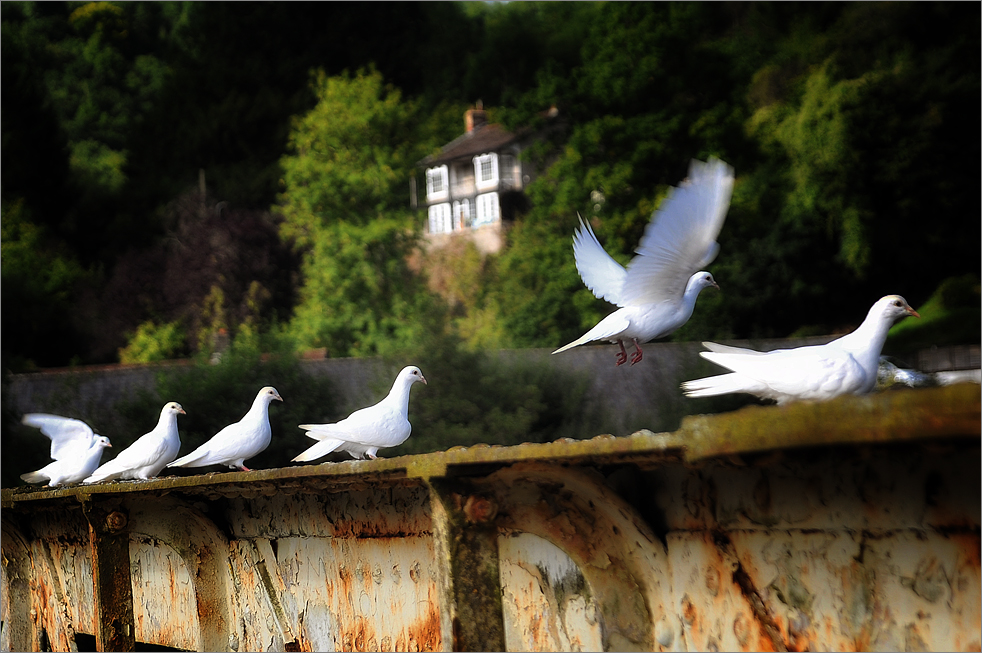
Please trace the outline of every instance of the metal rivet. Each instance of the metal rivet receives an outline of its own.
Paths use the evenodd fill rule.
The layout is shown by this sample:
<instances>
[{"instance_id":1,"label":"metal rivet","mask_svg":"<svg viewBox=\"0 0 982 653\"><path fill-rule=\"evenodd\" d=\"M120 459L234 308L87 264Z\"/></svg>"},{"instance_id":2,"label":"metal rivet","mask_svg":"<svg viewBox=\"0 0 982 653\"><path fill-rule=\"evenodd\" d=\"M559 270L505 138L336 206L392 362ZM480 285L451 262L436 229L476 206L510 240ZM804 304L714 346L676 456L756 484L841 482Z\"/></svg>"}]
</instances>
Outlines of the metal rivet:
<instances>
[{"instance_id":1,"label":"metal rivet","mask_svg":"<svg viewBox=\"0 0 982 653\"><path fill-rule=\"evenodd\" d=\"M497 506L494 501L484 497L476 495L472 495L467 498L463 508L464 515L468 522L473 523L485 523L493 519L497 513Z\"/></svg>"},{"instance_id":2,"label":"metal rivet","mask_svg":"<svg viewBox=\"0 0 982 653\"><path fill-rule=\"evenodd\" d=\"M109 532L114 533L121 531L127 525L127 519L126 515L118 511L114 511L107 516L105 524L106 528Z\"/></svg>"}]
</instances>

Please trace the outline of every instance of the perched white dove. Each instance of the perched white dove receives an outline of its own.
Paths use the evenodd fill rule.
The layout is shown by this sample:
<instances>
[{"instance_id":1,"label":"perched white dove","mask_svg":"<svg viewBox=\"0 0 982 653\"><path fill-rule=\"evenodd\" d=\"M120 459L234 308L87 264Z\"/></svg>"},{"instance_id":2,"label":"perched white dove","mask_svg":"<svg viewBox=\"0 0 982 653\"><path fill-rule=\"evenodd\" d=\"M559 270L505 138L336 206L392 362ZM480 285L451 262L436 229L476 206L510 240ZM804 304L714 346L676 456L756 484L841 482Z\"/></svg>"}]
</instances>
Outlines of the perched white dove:
<instances>
[{"instance_id":1,"label":"perched white dove","mask_svg":"<svg viewBox=\"0 0 982 653\"><path fill-rule=\"evenodd\" d=\"M21 475L21 479L29 483L37 483L47 480L50 487L79 482L86 478L98 466L104 449L111 446L108 437L96 435L90 427L80 420L42 413L25 414L22 420L23 424L39 428L51 441L50 455L54 461L39 470Z\"/></svg>"},{"instance_id":2,"label":"perched white dove","mask_svg":"<svg viewBox=\"0 0 982 653\"><path fill-rule=\"evenodd\" d=\"M315 460L337 450L347 452L357 459L370 458L375 460L378 449L397 446L406 441L411 434L411 426L408 420L408 405L411 386L417 382L427 383L420 369L414 366L407 366L400 371L388 395L377 404L355 411L345 419L333 424L305 424L298 427L307 430L306 436L320 441L294 458L292 462L303 462Z\"/></svg>"},{"instance_id":3,"label":"perched white dove","mask_svg":"<svg viewBox=\"0 0 982 653\"><path fill-rule=\"evenodd\" d=\"M872 390L876 384L880 353L890 328L895 322L909 315L920 317L899 295L887 295L873 305L864 321L855 331L826 344L762 352L704 342L710 352L701 352L701 356L734 372L690 381L681 384L687 397L702 397L733 393L746 393L773 400L780 404L799 399L828 399L843 394L864 394Z\"/></svg>"},{"instance_id":4,"label":"perched white dove","mask_svg":"<svg viewBox=\"0 0 982 653\"><path fill-rule=\"evenodd\" d=\"M167 467L199 467L216 464L225 464L230 468L245 471L252 471L244 465L244 461L258 454L268 447L271 437L271 429L268 416L268 406L272 400L284 401L274 387L266 386L259 391L250 409L241 420L225 427L191 453L167 465Z\"/></svg>"},{"instance_id":5,"label":"perched white dove","mask_svg":"<svg viewBox=\"0 0 982 653\"><path fill-rule=\"evenodd\" d=\"M711 159L707 162L692 161L688 179L669 191L659 208L654 212L633 258L625 269L602 248L589 224L580 219L580 227L574 237L573 249L576 266L584 283L595 295L620 307L578 339L556 350L555 354L591 341L604 340L617 343L621 349L615 364L621 365L628 361L624 341L634 342L635 350L631 357L632 366L642 360L643 354L640 344L668 335L686 323L691 316L699 293L706 287L719 287L709 272L699 271L716 257L720 246L716 241L727 212L733 186L733 168L718 159Z\"/></svg>"},{"instance_id":6,"label":"perched white dove","mask_svg":"<svg viewBox=\"0 0 982 653\"><path fill-rule=\"evenodd\" d=\"M120 479L146 480L155 477L165 466L176 458L180 448L180 440L177 425L177 414L186 414L179 403L169 402L161 410L158 422L154 429L139 438L112 460L107 462L97 469L82 482L89 484Z\"/></svg>"}]
</instances>

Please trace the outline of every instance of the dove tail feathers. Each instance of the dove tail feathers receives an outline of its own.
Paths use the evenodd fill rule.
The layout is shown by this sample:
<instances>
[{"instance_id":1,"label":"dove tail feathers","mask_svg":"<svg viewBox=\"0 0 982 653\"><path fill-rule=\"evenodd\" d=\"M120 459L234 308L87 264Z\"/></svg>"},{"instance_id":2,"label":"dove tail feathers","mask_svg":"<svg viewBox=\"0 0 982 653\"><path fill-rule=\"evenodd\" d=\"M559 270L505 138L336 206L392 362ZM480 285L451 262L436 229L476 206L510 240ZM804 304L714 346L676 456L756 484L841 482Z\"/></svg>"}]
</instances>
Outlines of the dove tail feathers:
<instances>
[{"instance_id":1,"label":"dove tail feathers","mask_svg":"<svg viewBox=\"0 0 982 653\"><path fill-rule=\"evenodd\" d=\"M168 464L167 467L198 466L204 466L210 464L206 462L200 462L210 453L206 450L201 452L197 450ZM196 465L195 463L201 463Z\"/></svg>"},{"instance_id":2,"label":"dove tail feathers","mask_svg":"<svg viewBox=\"0 0 982 653\"><path fill-rule=\"evenodd\" d=\"M593 338L588 338L584 335L570 343L552 352L552 355L554 355L591 341Z\"/></svg>"},{"instance_id":3,"label":"dove tail feathers","mask_svg":"<svg viewBox=\"0 0 982 653\"><path fill-rule=\"evenodd\" d=\"M326 438L321 440L308 449L292 459L292 462L306 462L314 460L333 452L345 442L342 440L331 438Z\"/></svg>"},{"instance_id":4,"label":"dove tail feathers","mask_svg":"<svg viewBox=\"0 0 982 653\"><path fill-rule=\"evenodd\" d=\"M40 471L33 471L35 472L26 473L21 475L20 478L24 481L28 483L38 483L47 480L49 480L47 476L40 473Z\"/></svg>"},{"instance_id":5,"label":"dove tail feathers","mask_svg":"<svg viewBox=\"0 0 982 653\"><path fill-rule=\"evenodd\" d=\"M745 348L737 347L710 342L702 342L702 345L708 349L713 353L747 355L755 355L753 356L763 355L768 352L763 352ZM708 359L710 358L706 354L710 352L700 352L702 356Z\"/></svg>"},{"instance_id":6,"label":"dove tail feathers","mask_svg":"<svg viewBox=\"0 0 982 653\"><path fill-rule=\"evenodd\" d=\"M748 392L746 377L735 373L731 373L688 381L680 384L685 396L696 398L743 392Z\"/></svg>"},{"instance_id":7,"label":"dove tail feathers","mask_svg":"<svg viewBox=\"0 0 982 653\"><path fill-rule=\"evenodd\" d=\"M122 472L117 470L113 467L107 465L100 468L81 482L84 484L90 484L114 480L118 478L122 475Z\"/></svg>"},{"instance_id":8,"label":"dove tail feathers","mask_svg":"<svg viewBox=\"0 0 982 653\"><path fill-rule=\"evenodd\" d=\"M551 353L556 354L589 342L604 340L615 341L630 325L630 321L625 315L624 309L620 309L608 315L592 328L579 338Z\"/></svg>"}]
</instances>

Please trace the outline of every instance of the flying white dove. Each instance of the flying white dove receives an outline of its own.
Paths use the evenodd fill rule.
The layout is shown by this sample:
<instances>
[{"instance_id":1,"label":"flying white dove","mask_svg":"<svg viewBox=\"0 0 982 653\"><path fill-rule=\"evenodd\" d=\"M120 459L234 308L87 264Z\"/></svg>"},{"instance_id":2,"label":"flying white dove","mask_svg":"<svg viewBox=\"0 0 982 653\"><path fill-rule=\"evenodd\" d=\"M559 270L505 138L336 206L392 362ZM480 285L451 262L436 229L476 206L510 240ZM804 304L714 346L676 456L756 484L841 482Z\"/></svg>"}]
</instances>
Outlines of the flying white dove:
<instances>
[{"instance_id":1,"label":"flying white dove","mask_svg":"<svg viewBox=\"0 0 982 653\"><path fill-rule=\"evenodd\" d=\"M186 414L179 403L169 402L161 410L158 422L154 429L139 438L112 460L102 465L83 481L86 484L123 479L147 480L156 476L167 464L175 459L180 449L180 442L177 424L177 414Z\"/></svg>"},{"instance_id":2,"label":"flying white dove","mask_svg":"<svg viewBox=\"0 0 982 653\"><path fill-rule=\"evenodd\" d=\"M90 427L80 420L48 414L33 413L24 415L22 419L23 424L39 428L51 441L50 456L55 460L39 470L21 475L21 479L29 483L37 483L47 480L50 487L80 482L98 466L104 449L112 445L107 437L96 435Z\"/></svg>"},{"instance_id":3,"label":"flying white dove","mask_svg":"<svg viewBox=\"0 0 982 653\"><path fill-rule=\"evenodd\" d=\"M357 459L370 458L375 460L378 449L397 446L406 441L411 434L411 426L408 420L408 405L411 386L417 382L427 383L420 369L414 366L406 366L398 375L388 395L375 405L355 411L345 419L333 424L306 424L298 427L307 430L306 436L320 441L293 459L293 462L303 462L315 460L337 450L347 452Z\"/></svg>"},{"instance_id":4,"label":"flying white dove","mask_svg":"<svg viewBox=\"0 0 982 653\"><path fill-rule=\"evenodd\" d=\"M734 372L690 381L681 384L687 397L702 397L733 393L746 393L773 400L780 404L799 399L828 399L843 394L866 394L876 385L880 353L890 328L895 322L909 315L920 317L899 295L887 295L873 305L863 323L853 332L823 345L777 350L765 353L706 342L702 344L712 351L699 353L703 357Z\"/></svg>"},{"instance_id":5,"label":"flying white dove","mask_svg":"<svg viewBox=\"0 0 982 653\"><path fill-rule=\"evenodd\" d=\"M688 179L669 191L659 208L654 212L633 258L625 269L602 248L589 224L580 219L580 227L574 237L573 249L576 265L583 282L595 295L620 307L578 339L556 350L555 354L591 341L604 340L617 343L620 348L616 364L621 365L628 361L624 341L634 342L635 350L631 357L632 366L642 360L643 354L640 344L669 335L689 320L700 292L707 287L719 288L709 271L699 271L716 257L720 246L716 241L726 215L733 187L733 168L714 157L706 163L692 160Z\"/></svg>"},{"instance_id":6,"label":"flying white dove","mask_svg":"<svg viewBox=\"0 0 982 653\"><path fill-rule=\"evenodd\" d=\"M244 461L258 454L268 447L271 437L271 429L268 416L268 406L272 400L284 401L274 387L266 386L259 391L250 409L241 420L225 427L211 438L191 453L167 465L167 467L200 467L215 464L225 464L230 468L245 471L252 471L244 465Z\"/></svg>"}]
</instances>

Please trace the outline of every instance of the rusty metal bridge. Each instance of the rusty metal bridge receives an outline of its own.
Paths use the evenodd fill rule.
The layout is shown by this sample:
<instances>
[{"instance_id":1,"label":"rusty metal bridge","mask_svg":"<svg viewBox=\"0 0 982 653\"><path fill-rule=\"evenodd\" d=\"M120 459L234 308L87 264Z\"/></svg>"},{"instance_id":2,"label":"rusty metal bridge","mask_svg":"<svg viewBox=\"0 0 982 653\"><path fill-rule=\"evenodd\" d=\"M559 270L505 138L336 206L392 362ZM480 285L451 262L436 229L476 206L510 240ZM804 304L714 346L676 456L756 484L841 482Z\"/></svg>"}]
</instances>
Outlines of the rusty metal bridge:
<instances>
[{"instance_id":1,"label":"rusty metal bridge","mask_svg":"<svg viewBox=\"0 0 982 653\"><path fill-rule=\"evenodd\" d=\"M749 407L728 414L687 417L678 431L504 447L478 446L425 455L54 489L24 488L2 491L2 650L155 650L261 651L404 650L980 650L980 390L975 383L774 407Z\"/></svg>"}]
</instances>

